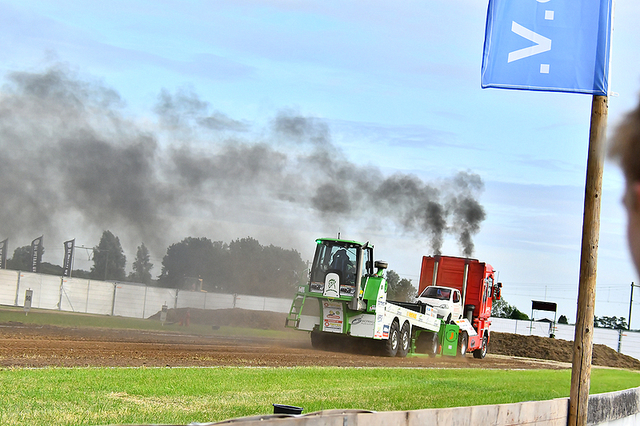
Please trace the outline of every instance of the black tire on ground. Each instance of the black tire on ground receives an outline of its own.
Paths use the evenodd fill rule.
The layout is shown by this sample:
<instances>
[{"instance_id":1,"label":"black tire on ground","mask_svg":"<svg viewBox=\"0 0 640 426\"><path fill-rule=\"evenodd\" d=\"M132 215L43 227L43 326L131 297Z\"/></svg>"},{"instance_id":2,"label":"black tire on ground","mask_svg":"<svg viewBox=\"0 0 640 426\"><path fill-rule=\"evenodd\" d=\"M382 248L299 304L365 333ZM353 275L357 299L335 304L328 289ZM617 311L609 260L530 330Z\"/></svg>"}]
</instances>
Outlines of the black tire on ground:
<instances>
[{"instance_id":1,"label":"black tire on ground","mask_svg":"<svg viewBox=\"0 0 640 426\"><path fill-rule=\"evenodd\" d=\"M411 327L409 322L405 322L402 327L400 334L399 345L398 350L396 356L401 357L406 357L410 349L411 345Z\"/></svg>"},{"instance_id":2,"label":"black tire on ground","mask_svg":"<svg viewBox=\"0 0 640 426\"><path fill-rule=\"evenodd\" d=\"M487 334L484 334L482 341L482 343L481 348L474 350L473 353L474 358L481 359L482 359L486 356L487 350L488 339Z\"/></svg>"},{"instance_id":3,"label":"black tire on ground","mask_svg":"<svg viewBox=\"0 0 640 426\"><path fill-rule=\"evenodd\" d=\"M386 356L393 357L397 355L398 349L400 345L400 334L398 322L394 320L391 325L388 336L388 338L385 342L384 347L384 353Z\"/></svg>"},{"instance_id":4,"label":"black tire on ground","mask_svg":"<svg viewBox=\"0 0 640 426\"><path fill-rule=\"evenodd\" d=\"M311 343L313 348L315 349L322 350L326 348L326 341L325 337L321 331L320 331L315 330L311 331Z\"/></svg>"},{"instance_id":5,"label":"black tire on ground","mask_svg":"<svg viewBox=\"0 0 640 426\"><path fill-rule=\"evenodd\" d=\"M440 344L439 340L438 333L434 332L428 332L429 336L428 340L429 342L427 350L427 354L431 357L435 357L440 351Z\"/></svg>"},{"instance_id":6,"label":"black tire on ground","mask_svg":"<svg viewBox=\"0 0 640 426\"><path fill-rule=\"evenodd\" d=\"M468 341L467 333L465 332L460 332L459 336L457 354L458 357L463 357L465 356L467 351Z\"/></svg>"}]
</instances>

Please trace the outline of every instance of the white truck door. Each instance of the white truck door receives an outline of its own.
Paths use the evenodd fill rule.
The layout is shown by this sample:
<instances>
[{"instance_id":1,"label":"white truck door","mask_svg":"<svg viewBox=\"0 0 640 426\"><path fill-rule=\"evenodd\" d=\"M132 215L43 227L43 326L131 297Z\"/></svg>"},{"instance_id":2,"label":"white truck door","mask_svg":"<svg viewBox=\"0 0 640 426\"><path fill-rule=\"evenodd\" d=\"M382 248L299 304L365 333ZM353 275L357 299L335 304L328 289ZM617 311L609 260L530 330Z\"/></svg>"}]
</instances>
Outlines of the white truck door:
<instances>
[{"instance_id":1,"label":"white truck door","mask_svg":"<svg viewBox=\"0 0 640 426\"><path fill-rule=\"evenodd\" d=\"M452 298L452 310L451 308L452 316L452 320L455 320L461 318L463 314L463 310L461 296L459 291L455 290L453 293Z\"/></svg>"}]
</instances>

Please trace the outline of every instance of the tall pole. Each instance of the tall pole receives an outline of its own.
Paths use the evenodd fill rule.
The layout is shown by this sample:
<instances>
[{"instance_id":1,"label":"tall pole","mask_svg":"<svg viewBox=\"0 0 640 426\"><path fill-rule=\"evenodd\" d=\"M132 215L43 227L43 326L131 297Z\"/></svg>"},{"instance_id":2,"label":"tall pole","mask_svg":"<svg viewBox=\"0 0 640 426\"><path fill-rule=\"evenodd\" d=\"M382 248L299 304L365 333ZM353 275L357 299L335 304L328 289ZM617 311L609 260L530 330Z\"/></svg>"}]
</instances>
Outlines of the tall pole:
<instances>
[{"instance_id":1,"label":"tall pole","mask_svg":"<svg viewBox=\"0 0 640 426\"><path fill-rule=\"evenodd\" d=\"M599 238L601 196L608 109L608 100L606 96L593 96L592 104L584 204L583 230L580 265L578 302L573 350L568 426L584 426L587 422L587 415L592 355L594 310L597 268L597 253Z\"/></svg>"},{"instance_id":2,"label":"tall pole","mask_svg":"<svg viewBox=\"0 0 640 426\"><path fill-rule=\"evenodd\" d=\"M71 263L69 273L69 278L73 277L72 276L73 266L74 265L75 251L76 246L75 245L75 237L74 239L74 243L72 249Z\"/></svg>"},{"instance_id":3,"label":"tall pole","mask_svg":"<svg viewBox=\"0 0 640 426\"><path fill-rule=\"evenodd\" d=\"M629 307L628 324L628 330L630 330L631 324L632 302L633 304L633 291L635 286L640 287L640 285L635 285L633 281L631 284L630 301Z\"/></svg>"},{"instance_id":4,"label":"tall pole","mask_svg":"<svg viewBox=\"0 0 640 426\"><path fill-rule=\"evenodd\" d=\"M630 302L629 306L628 325L628 330L630 330L631 322L631 316L632 308L633 296L634 282L631 283Z\"/></svg>"}]
</instances>

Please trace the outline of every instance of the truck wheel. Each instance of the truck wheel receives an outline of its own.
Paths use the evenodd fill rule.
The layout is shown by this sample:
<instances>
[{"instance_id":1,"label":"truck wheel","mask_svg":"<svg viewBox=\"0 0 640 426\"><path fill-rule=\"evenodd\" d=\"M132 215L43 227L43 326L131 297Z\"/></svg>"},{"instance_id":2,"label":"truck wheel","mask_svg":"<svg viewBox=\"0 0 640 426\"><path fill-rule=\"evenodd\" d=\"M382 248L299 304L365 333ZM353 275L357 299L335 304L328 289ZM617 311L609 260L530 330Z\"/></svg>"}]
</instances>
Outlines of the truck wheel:
<instances>
[{"instance_id":1,"label":"truck wheel","mask_svg":"<svg viewBox=\"0 0 640 426\"><path fill-rule=\"evenodd\" d=\"M465 332L461 332L459 336L457 355L459 357L465 357L467 350L468 340L467 335Z\"/></svg>"},{"instance_id":2,"label":"truck wheel","mask_svg":"<svg viewBox=\"0 0 640 426\"><path fill-rule=\"evenodd\" d=\"M486 356L488 339L486 334L485 333L482 340L482 344L481 348L474 350L473 353L474 358L481 359L482 359Z\"/></svg>"},{"instance_id":3,"label":"truck wheel","mask_svg":"<svg viewBox=\"0 0 640 426\"><path fill-rule=\"evenodd\" d=\"M428 334L430 334L429 340L428 349L427 353L429 357L435 357L440 351L440 345L438 333L432 332Z\"/></svg>"},{"instance_id":4,"label":"truck wheel","mask_svg":"<svg viewBox=\"0 0 640 426\"><path fill-rule=\"evenodd\" d=\"M397 321L393 321L390 328L388 338L385 342L384 351L386 356L393 357L397 355L398 349L400 345L400 335L398 323Z\"/></svg>"},{"instance_id":5,"label":"truck wheel","mask_svg":"<svg viewBox=\"0 0 640 426\"><path fill-rule=\"evenodd\" d=\"M398 351L396 356L401 357L406 357L410 349L411 343L411 334L410 330L411 328L409 322L405 322L400 332L400 338Z\"/></svg>"}]
</instances>

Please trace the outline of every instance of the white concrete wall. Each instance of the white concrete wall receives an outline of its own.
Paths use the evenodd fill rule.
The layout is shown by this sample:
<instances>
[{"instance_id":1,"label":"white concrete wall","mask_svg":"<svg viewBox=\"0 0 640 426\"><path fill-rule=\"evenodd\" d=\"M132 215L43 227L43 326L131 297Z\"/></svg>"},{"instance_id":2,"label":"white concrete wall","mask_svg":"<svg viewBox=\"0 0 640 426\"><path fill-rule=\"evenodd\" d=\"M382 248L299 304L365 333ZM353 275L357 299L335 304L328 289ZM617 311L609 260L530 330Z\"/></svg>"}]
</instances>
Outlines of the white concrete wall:
<instances>
[{"instance_id":1,"label":"white concrete wall","mask_svg":"<svg viewBox=\"0 0 640 426\"><path fill-rule=\"evenodd\" d=\"M60 277L49 275L24 272L20 272L18 284L18 306L24 306L24 302L26 290L30 288L33 292L32 297L32 308L53 309L58 309L60 301L60 290L62 282Z\"/></svg>"},{"instance_id":2,"label":"white concrete wall","mask_svg":"<svg viewBox=\"0 0 640 426\"><path fill-rule=\"evenodd\" d=\"M292 299L282 299L267 297L244 295L237 295L235 307L250 310L263 310L284 313L288 313L291 305Z\"/></svg>"},{"instance_id":3,"label":"white concrete wall","mask_svg":"<svg viewBox=\"0 0 640 426\"><path fill-rule=\"evenodd\" d=\"M621 347L621 353L631 356L635 358L640 359L640 333L636 332L623 332Z\"/></svg>"},{"instance_id":4,"label":"white concrete wall","mask_svg":"<svg viewBox=\"0 0 640 426\"><path fill-rule=\"evenodd\" d=\"M146 287L147 289L146 296L144 302L143 313L142 317L147 318L162 310L162 305L166 304L169 307L173 307L176 299L177 290L175 289L156 287Z\"/></svg>"},{"instance_id":5,"label":"white concrete wall","mask_svg":"<svg viewBox=\"0 0 640 426\"><path fill-rule=\"evenodd\" d=\"M87 312L97 314L112 315L113 304L114 283L94 280L87 280L88 290L88 295Z\"/></svg>"},{"instance_id":6,"label":"white concrete wall","mask_svg":"<svg viewBox=\"0 0 640 426\"><path fill-rule=\"evenodd\" d=\"M113 305L113 315L138 318L143 318L143 309L145 304L146 286L142 285L133 285L121 283L117 283L115 293Z\"/></svg>"},{"instance_id":7,"label":"white concrete wall","mask_svg":"<svg viewBox=\"0 0 640 426\"><path fill-rule=\"evenodd\" d=\"M226 309L234 307L234 294L211 293L207 293L206 301L205 305L205 309Z\"/></svg>"},{"instance_id":8,"label":"white concrete wall","mask_svg":"<svg viewBox=\"0 0 640 426\"><path fill-rule=\"evenodd\" d=\"M84 279L68 278L63 278L61 291L62 293L60 309L64 311L81 312L87 313L87 308L89 295L88 292L89 288L88 284L88 280Z\"/></svg>"},{"instance_id":9,"label":"white concrete wall","mask_svg":"<svg viewBox=\"0 0 640 426\"><path fill-rule=\"evenodd\" d=\"M14 305L16 301L17 291L18 275L18 271L0 269L0 304L5 305Z\"/></svg>"},{"instance_id":10,"label":"white concrete wall","mask_svg":"<svg viewBox=\"0 0 640 426\"><path fill-rule=\"evenodd\" d=\"M207 293L202 292L188 291L179 291L178 293L177 304L176 308L186 308L205 309L206 305ZM233 307L231 304L229 308Z\"/></svg>"}]
</instances>

